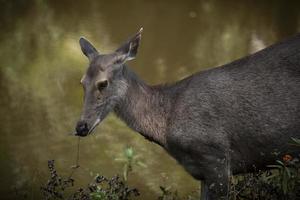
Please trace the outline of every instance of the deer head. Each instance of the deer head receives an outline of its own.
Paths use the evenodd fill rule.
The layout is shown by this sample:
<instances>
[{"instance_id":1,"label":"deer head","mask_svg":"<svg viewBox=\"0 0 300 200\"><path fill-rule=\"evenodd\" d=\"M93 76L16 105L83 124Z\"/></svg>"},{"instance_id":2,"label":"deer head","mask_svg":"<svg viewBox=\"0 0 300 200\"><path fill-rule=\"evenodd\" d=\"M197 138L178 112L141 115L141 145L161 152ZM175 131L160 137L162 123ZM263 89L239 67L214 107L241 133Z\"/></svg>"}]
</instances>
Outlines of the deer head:
<instances>
[{"instance_id":1,"label":"deer head","mask_svg":"<svg viewBox=\"0 0 300 200\"><path fill-rule=\"evenodd\" d=\"M136 34L115 51L109 54L101 54L96 49L89 41L84 38L80 38L79 42L83 53L89 60L89 64L85 74L80 81L84 90L84 101L82 114L76 126L76 135L81 136L85 136L91 133L94 129L114 108L119 101L126 95L127 87L127 83L123 76L123 71L124 63L129 60L134 59L137 53L142 31L142 27Z\"/></svg>"}]
</instances>

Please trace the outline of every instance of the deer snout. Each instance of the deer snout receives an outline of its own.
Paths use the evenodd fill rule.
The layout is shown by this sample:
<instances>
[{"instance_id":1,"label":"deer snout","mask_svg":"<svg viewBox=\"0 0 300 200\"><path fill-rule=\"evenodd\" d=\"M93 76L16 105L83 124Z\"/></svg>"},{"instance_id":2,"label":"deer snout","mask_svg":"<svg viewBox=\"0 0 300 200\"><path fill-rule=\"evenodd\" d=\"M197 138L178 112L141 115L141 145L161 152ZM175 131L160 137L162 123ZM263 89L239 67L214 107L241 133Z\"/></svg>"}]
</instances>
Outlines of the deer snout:
<instances>
[{"instance_id":1,"label":"deer snout","mask_svg":"<svg viewBox=\"0 0 300 200\"><path fill-rule=\"evenodd\" d=\"M85 136L87 135L89 131L88 127L87 122L83 121L78 121L77 125L76 126L76 134L74 135L79 136Z\"/></svg>"}]
</instances>

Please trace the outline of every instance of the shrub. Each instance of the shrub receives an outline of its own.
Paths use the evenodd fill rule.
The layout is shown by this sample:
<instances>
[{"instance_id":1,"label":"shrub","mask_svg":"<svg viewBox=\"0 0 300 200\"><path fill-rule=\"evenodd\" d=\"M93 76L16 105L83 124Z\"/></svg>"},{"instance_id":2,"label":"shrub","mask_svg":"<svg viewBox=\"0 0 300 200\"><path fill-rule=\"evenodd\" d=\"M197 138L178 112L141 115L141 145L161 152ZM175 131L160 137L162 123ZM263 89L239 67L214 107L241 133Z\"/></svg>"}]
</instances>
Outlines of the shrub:
<instances>
[{"instance_id":1,"label":"shrub","mask_svg":"<svg viewBox=\"0 0 300 200\"><path fill-rule=\"evenodd\" d=\"M67 193L66 190L74 187L74 179L70 177L63 177L59 176L55 168L54 160L50 160L52 161L48 161L48 167L50 174L49 180L48 180L46 185L42 186L41 188L43 199L50 200L111 200L127 200L134 197L138 196L140 194L136 188L129 188L121 179L118 175L115 176L109 179L103 176L97 175L93 181L85 188L79 188L70 194Z\"/></svg>"},{"instance_id":2,"label":"shrub","mask_svg":"<svg viewBox=\"0 0 300 200\"><path fill-rule=\"evenodd\" d=\"M295 157L294 159L290 154L285 154L280 161L278 159L274 165L269 165L269 170L263 172L261 171L254 173L247 174L242 176L237 176L232 178L230 195L230 200L283 200L293 200L300 199L300 165L299 158ZM292 142L291 145L300 146L300 140L298 139L292 138Z\"/></svg>"}]
</instances>

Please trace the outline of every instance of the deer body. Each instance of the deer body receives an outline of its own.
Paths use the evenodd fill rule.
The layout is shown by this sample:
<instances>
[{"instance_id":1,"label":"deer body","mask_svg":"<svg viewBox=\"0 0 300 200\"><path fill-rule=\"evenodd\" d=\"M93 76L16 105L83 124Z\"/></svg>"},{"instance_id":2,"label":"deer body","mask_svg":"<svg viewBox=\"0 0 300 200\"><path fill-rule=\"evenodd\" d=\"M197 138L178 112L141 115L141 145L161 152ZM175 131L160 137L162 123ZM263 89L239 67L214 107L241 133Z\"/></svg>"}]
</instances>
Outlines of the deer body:
<instances>
[{"instance_id":1,"label":"deer body","mask_svg":"<svg viewBox=\"0 0 300 200\"><path fill-rule=\"evenodd\" d=\"M80 122L77 127L77 134L83 136L90 132L94 127L88 123L82 126L84 120L97 119L102 120L108 112L106 107L113 111L133 129L152 141L162 146L195 178L204 182L202 189L202 199L209 200L227 199L229 175L249 172L254 169L262 169L276 160L278 155L288 153L294 155L300 153L300 151L287 144L291 137L300 137L300 35L282 43L274 45L250 56L220 67L195 74L174 84L168 85L149 86L140 79L124 64L115 69L110 77L115 77L122 87L114 88L119 97L105 96L105 91L100 93L102 100L100 106L107 104L94 118L90 111L100 105L86 108L86 104L97 101L86 98L84 111ZM119 56L138 52L133 48L140 40L140 32L121 47L122 51L117 50ZM85 54L89 56L86 46L81 45ZM107 94L114 85L112 81L111 86L107 85ZM90 64L87 75L91 69L96 65ZM91 82L92 78L85 82Z\"/></svg>"}]
</instances>

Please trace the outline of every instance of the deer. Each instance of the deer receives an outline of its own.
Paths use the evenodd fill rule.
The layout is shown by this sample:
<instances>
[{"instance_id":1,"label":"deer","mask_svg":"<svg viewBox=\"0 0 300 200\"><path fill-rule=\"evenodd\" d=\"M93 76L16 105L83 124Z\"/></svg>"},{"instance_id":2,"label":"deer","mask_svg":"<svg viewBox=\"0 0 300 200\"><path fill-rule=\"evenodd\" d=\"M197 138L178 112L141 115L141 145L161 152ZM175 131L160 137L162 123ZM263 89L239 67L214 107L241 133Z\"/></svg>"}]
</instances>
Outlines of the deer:
<instances>
[{"instance_id":1,"label":"deer","mask_svg":"<svg viewBox=\"0 0 300 200\"><path fill-rule=\"evenodd\" d=\"M273 164L275 160L287 153L294 156L299 155L300 150L287 144L292 137L300 138L300 34L282 42L277 43L255 53L221 66L216 67L193 74L176 82L156 85L148 85L132 71L125 62L136 58L141 39L142 27L136 34L131 37L112 53L106 54L100 53L84 36L79 39L80 46L89 63L86 72L80 81L84 90L84 98L82 114L75 128L75 135L82 137L90 135L109 113L113 112L132 129L143 136L148 140L161 146L193 177L201 182L201 200L217 200L229 198L230 177L234 175L253 172L254 168L264 170L268 164Z\"/></svg>"}]
</instances>

